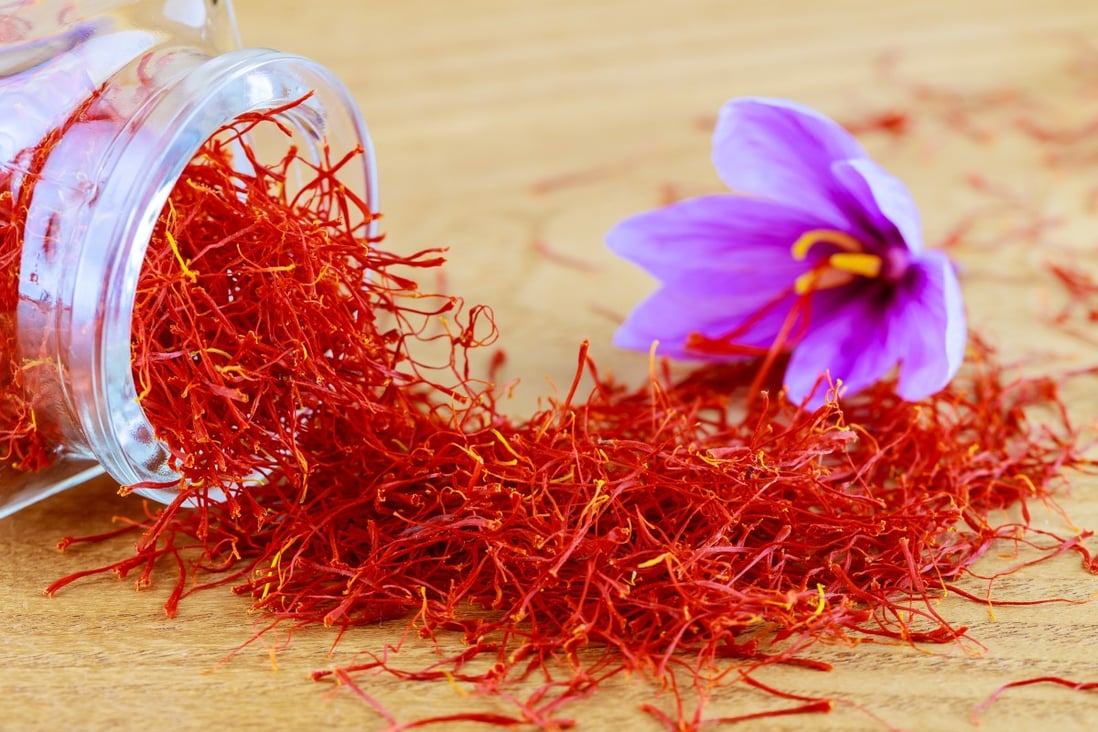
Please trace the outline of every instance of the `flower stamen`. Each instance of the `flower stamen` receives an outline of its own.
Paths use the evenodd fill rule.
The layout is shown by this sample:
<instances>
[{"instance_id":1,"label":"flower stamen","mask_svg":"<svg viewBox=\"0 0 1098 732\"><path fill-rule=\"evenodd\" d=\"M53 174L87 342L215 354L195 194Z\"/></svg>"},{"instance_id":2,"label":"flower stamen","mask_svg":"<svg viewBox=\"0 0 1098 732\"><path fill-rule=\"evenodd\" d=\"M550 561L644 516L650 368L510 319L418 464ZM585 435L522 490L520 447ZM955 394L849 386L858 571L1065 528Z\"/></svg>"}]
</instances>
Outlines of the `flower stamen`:
<instances>
[{"instance_id":1,"label":"flower stamen","mask_svg":"<svg viewBox=\"0 0 1098 732\"><path fill-rule=\"evenodd\" d=\"M804 233L793 244L790 251L795 259L804 261L812 248L819 244L829 245L840 250L819 260L811 270L799 276L795 281L795 292L801 295L817 290L842 286L854 281L858 277L875 278L880 276L885 265L880 256L866 252L860 241L848 234L840 231L825 229L815 229Z\"/></svg>"},{"instance_id":2,"label":"flower stamen","mask_svg":"<svg viewBox=\"0 0 1098 732\"><path fill-rule=\"evenodd\" d=\"M864 252L843 252L831 255L827 261L829 266L834 269L869 278L879 277L883 267L883 262L880 256Z\"/></svg>"},{"instance_id":3,"label":"flower stamen","mask_svg":"<svg viewBox=\"0 0 1098 732\"><path fill-rule=\"evenodd\" d=\"M802 234L794 243L791 248L791 252L794 258L799 261L805 259L812 248L817 244L829 244L848 252L864 252L864 247L856 238L844 232L830 229L813 229Z\"/></svg>"}]
</instances>

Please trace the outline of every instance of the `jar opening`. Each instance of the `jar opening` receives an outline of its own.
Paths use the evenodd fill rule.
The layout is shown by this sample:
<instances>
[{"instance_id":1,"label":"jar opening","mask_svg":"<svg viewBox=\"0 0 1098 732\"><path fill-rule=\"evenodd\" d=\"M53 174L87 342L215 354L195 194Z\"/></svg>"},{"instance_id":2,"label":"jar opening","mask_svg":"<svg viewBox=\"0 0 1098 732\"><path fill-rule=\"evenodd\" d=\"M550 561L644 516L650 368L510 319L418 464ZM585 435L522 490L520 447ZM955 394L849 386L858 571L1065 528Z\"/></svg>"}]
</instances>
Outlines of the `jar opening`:
<instances>
[{"instance_id":1,"label":"jar opening","mask_svg":"<svg viewBox=\"0 0 1098 732\"><path fill-rule=\"evenodd\" d=\"M172 454L141 404L149 386L135 379L135 319L135 301L148 258L166 252L150 252L150 242L179 243L162 235L166 222L179 214L171 209L179 187L203 184L184 174L214 147L230 155L237 174L234 196L244 201L250 192L242 181L276 178L288 199L307 194L317 168L346 157L333 184L347 188L371 212L376 210L376 179L370 142L360 114L344 87L323 67L299 57L267 51L239 51L206 62L150 101L112 144L108 173L98 190L88 227L88 242L119 242L109 257L98 251L100 263L81 261L91 280L104 283L95 303L97 338L72 339L69 362L91 364L85 379L73 380L72 402L92 450L115 480L159 501L175 499L182 456ZM233 272L222 273L220 293L206 293L221 298L223 306L261 296L233 283ZM345 225L368 237L373 235L373 217L348 210ZM171 251L181 275L197 277L204 265ZM197 222L176 222L186 232L189 225L201 237ZM96 258L96 247L90 246L84 260ZM210 354L183 354L183 358L209 358ZM231 370L231 361L219 365Z\"/></svg>"}]
</instances>

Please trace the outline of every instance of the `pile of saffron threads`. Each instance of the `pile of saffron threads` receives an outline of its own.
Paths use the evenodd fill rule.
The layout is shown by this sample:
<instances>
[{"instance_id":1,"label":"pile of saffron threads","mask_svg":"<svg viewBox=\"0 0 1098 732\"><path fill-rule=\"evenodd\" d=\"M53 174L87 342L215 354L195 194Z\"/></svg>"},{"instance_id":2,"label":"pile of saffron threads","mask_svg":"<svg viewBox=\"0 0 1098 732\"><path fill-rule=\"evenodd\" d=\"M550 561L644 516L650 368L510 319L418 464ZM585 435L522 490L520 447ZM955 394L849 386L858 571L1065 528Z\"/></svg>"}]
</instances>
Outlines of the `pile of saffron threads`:
<instances>
[{"instance_id":1,"label":"pile of saffron threads","mask_svg":"<svg viewBox=\"0 0 1098 732\"><path fill-rule=\"evenodd\" d=\"M291 195L286 180L290 167L312 165L292 152L279 164L243 174L229 153L256 124L277 124L272 114L239 121L209 141L186 169L159 221L141 278L134 322L133 365L142 405L188 484L176 502L110 534L139 533L134 553L106 567L75 573L48 587L50 595L81 576L110 571L149 583L155 568L178 567L167 614L190 592L230 584L271 620L267 629L315 624L340 628L399 619L422 637L461 636L464 648L422 669L400 668L385 649L365 649L356 665L316 672L354 690L391 728L464 719L504 725L567 726L566 703L593 694L607 678L635 673L653 679L653 699L642 709L673 730L772 714L827 711L833 702L774 690L751 674L769 663L827 666L806 654L815 642L963 643L967 632L939 613L937 602L946 592L989 603L971 588L972 564L1001 541L1042 560L1073 550L1095 571L1081 533L1063 537L1029 525L1027 505L1047 502L1065 470L1084 463L1051 379L1010 377L986 346L974 340L965 373L945 391L919 404L903 402L885 382L851 398L807 412L780 399L778 384L748 395L758 364L707 367L679 380L656 361L648 384L633 390L604 379L582 345L572 388L523 421L504 415L488 377L471 374L467 353L497 339L491 311L450 296L421 292L416 283L442 265L441 252L392 253L346 222L376 215L336 181L340 167L361 164L360 153L313 167L313 180ZM514 714L466 712L429 719L398 720L355 679L385 670L409 682L442 680L514 701ZM722 685L742 682L771 692L789 706L714 719L705 717L705 700ZM1034 407L1051 416L1053 426L1032 424L1027 416ZM229 492L224 503L206 498L212 488Z\"/></svg>"}]
</instances>

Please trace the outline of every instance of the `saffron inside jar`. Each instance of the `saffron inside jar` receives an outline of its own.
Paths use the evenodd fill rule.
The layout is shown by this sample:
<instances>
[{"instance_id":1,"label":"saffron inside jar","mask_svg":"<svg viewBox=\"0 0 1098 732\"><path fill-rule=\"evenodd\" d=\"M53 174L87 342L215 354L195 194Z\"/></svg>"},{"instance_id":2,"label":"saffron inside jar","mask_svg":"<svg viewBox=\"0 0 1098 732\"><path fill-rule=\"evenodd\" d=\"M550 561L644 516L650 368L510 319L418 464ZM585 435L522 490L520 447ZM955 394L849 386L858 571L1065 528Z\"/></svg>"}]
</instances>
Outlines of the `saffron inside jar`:
<instances>
[{"instance_id":1,"label":"saffron inside jar","mask_svg":"<svg viewBox=\"0 0 1098 732\"><path fill-rule=\"evenodd\" d=\"M19 473L39 471L51 465L57 455L57 437L40 428L28 390L32 390L38 370L47 367L42 361L23 357L20 352L17 329L17 316L24 231L26 226L36 175L59 136L57 132L49 137L37 148L23 152L5 164L0 164L0 504L8 477Z\"/></svg>"},{"instance_id":2,"label":"saffron inside jar","mask_svg":"<svg viewBox=\"0 0 1098 732\"><path fill-rule=\"evenodd\" d=\"M370 410L383 390L400 388L398 331L382 334L378 320L384 313L371 298L370 271L376 267L368 233L375 214L339 178L365 164L363 150L352 151L335 160L306 161L285 132L280 149L289 152L268 166L261 162L249 139L261 131L279 130L282 110L244 117L212 138L186 168L152 234L138 286L133 317L133 368L139 403L172 455L171 465L193 491L209 487L235 492L261 482L303 492L311 474L359 445L340 444L348 424L372 422Z\"/></svg>"}]
</instances>

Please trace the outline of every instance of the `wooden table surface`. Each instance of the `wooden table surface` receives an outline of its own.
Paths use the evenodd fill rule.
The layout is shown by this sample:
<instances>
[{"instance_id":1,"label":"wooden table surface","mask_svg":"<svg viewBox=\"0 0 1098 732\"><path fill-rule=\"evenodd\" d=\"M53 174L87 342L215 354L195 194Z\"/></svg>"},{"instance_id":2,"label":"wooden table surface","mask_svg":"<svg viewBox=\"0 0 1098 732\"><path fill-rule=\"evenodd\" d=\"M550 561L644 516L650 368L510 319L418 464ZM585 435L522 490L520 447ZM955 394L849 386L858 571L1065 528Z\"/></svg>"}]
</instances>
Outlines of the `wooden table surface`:
<instances>
[{"instance_id":1,"label":"wooden table surface","mask_svg":"<svg viewBox=\"0 0 1098 732\"><path fill-rule=\"evenodd\" d=\"M1042 266L1050 258L1098 274L1098 218L1092 189L1098 185L1098 134L1061 141L1065 158L1050 165L1050 142L1024 132L1024 125L1082 125L1098 111L1098 3L1087 0L770 0L401 0L397 2L238 0L237 13L245 43L301 53L328 65L348 83L365 113L378 151L385 226L393 247L451 246L446 282L430 283L495 307L511 374L523 377L513 407L520 414L554 383L568 382L579 342L588 337L598 363L625 380L639 383L646 369L644 355L618 352L608 344L617 320L652 287L650 279L604 250L602 236L617 220L676 196L721 190L709 161L709 126L727 98L753 94L793 97L854 125L900 110L910 124L901 136L866 127L862 139L878 160L908 182L921 207L930 244L945 241L969 212L984 212L956 245L971 325L1001 348L1004 358L1030 358L1047 370L1098 362L1098 346L1065 334L1049 322L1062 294ZM0 522L0 729L378 729L380 719L350 694L309 680L308 672L393 640L400 625L350 632L330 659L331 632L304 631L271 662L272 637L225 660L254 630L247 602L224 590L191 597L172 621L161 610L168 583L135 593L131 582L100 578L73 586L51 600L41 590L59 576L124 554L124 542L58 553L58 537L103 532L114 514L139 512L139 500L118 498L107 480L73 489ZM848 700L895 727L937 731L970 729L972 708L1004 682L1047 674L1098 682L1098 606L1057 604L994 610L949 597L938 608L987 647L981 656L954 648L858 647L822 651L834 672L772 669L765 678L783 688ZM1043 686L1014 690L981 716L986 729L1092 729L1098 716L1098 694ZM658 729L637 707L652 695L645 682L621 680L572 710L582 729ZM1064 557L1004 581L1000 592L1009 598L1088 597L1098 585L1074 557ZM444 685L420 686L378 677L369 688L403 719L476 705ZM830 714L744 724L746 729L880 730L879 720L842 703ZM1096 483L1079 478L1061 503L1080 527L1098 527ZM775 699L735 687L713 703L730 714L774 707ZM1066 392L1081 423L1097 416L1093 376L1069 382Z\"/></svg>"}]
</instances>

